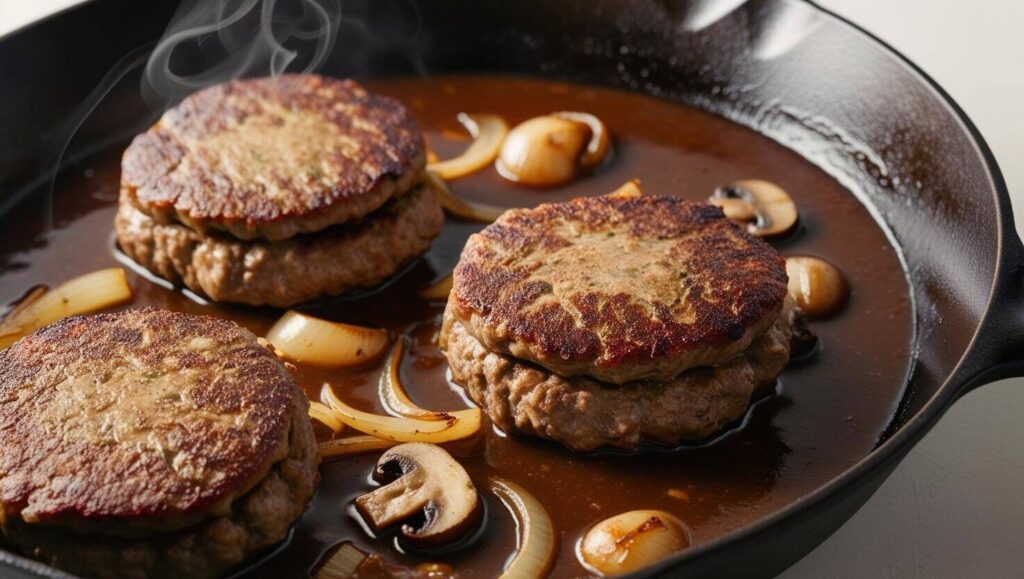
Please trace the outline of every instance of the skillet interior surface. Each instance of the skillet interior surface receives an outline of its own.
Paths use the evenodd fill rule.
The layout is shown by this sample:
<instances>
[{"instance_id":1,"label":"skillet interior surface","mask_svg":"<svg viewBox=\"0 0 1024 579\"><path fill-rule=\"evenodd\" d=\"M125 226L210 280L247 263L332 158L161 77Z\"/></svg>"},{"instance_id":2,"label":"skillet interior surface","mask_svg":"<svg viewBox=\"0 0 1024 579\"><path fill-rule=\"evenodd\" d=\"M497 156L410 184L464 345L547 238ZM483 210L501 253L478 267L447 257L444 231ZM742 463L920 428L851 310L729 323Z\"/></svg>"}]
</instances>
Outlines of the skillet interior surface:
<instances>
[{"instance_id":1,"label":"skillet interior surface","mask_svg":"<svg viewBox=\"0 0 1024 579\"><path fill-rule=\"evenodd\" d=\"M897 247L901 246L916 300L917 358L908 390L890 433L926 404L953 369L977 328L995 269L996 228L969 231L963 224L992 222L998 207L979 152L946 103L926 85L915 81L903 63L802 2L751 2L717 15L706 3L636 2L613 6L566 3L534 11L484 1L469 8L440 2L353 5L353 10L379 41L368 48L364 38L340 36L336 50L322 71L335 75L408 74L420 71L501 71L575 80L621 87L709 109L754 128L792 148L821 167L860 197L886 226ZM115 135L147 112L138 99L136 79L129 75L89 120L75 141L80 151L103 136ZM26 145L4 165L2 174L13 192L44 164L47 156ZM90 11L130 8L113 1L85 8ZM894 94L881 107L879 83ZM10 126L27 130L31 123L22 118ZM88 77L72 86L89 87ZM3 146L14 148L7 134ZM36 117L34 128L47 125Z\"/></svg>"}]
</instances>

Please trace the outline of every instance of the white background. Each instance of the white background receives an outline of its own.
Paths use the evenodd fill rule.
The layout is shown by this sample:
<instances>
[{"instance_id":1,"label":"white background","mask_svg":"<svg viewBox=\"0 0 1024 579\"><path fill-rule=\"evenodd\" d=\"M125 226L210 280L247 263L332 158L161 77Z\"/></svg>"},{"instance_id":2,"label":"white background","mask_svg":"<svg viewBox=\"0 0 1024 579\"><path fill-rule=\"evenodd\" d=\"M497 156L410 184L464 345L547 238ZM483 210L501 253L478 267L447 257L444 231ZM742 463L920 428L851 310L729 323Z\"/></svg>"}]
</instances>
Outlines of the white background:
<instances>
[{"instance_id":1,"label":"white background","mask_svg":"<svg viewBox=\"0 0 1024 579\"><path fill-rule=\"evenodd\" d=\"M960 400L938 426L915 448L870 502L828 541L784 574L785 579L867 577L989 578L1024 577L1024 380L1016 379L986 386ZM1015 203L1019 232L1024 232L1024 30L1024 0L819 0L822 5L857 22L911 58L941 84L971 116L998 157ZM72 4L77 0L0 0L0 35L50 11Z\"/></svg>"}]
</instances>

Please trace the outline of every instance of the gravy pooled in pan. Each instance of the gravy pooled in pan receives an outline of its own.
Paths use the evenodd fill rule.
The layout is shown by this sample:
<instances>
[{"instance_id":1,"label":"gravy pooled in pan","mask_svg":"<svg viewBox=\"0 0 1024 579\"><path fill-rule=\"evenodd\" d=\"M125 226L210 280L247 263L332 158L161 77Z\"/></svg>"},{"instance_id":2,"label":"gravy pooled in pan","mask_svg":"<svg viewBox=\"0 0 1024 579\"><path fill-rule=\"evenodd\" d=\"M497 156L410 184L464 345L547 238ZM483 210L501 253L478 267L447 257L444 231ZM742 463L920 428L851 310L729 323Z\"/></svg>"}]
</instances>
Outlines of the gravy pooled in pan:
<instances>
[{"instance_id":1,"label":"gravy pooled in pan","mask_svg":"<svg viewBox=\"0 0 1024 579\"><path fill-rule=\"evenodd\" d=\"M714 115L628 92L510 77L460 76L364 82L366 90L404 102L427 136L426 162L458 158L472 141L458 115L482 135L512 129L499 155L501 173L491 164L447 183L455 198L440 196L449 211L488 214L493 206L522 207L607 194L631 179L641 179L644 196L674 196L698 203L713 199L732 220L786 256L811 259L788 260L789 293L806 312L821 348L785 367L774 386L752 395L753 406L712 438L671 447L644 442L636 452L605 448L583 454L542 438L501 432L468 402L469 395L449 380L449 365L439 343L445 302L422 292L450 275L469 236L485 224L449 217L428 253L380 290L301 305L302 314L391 333L318 323L297 314L282 320L282 310L204 302L131 269L126 276L132 300L113 309L150 306L229 319L260 335L284 336L295 328L348 339L360 347L341 354L293 344L277 344L294 365L293 376L312 401L337 401L348 422L396 429L395 422L372 417L411 411L420 427L450 441L432 448L360 441L374 450L351 455L344 442L327 445L338 455L321 463L319 488L288 542L246 573L257 578L307 574L332 553L363 558L363 574L456 573L462 576L498 576L517 548L516 523L508 506L516 494L529 494L548 515L556 546L550 576L575 577L601 569L614 574L644 565L607 548L624 529L658 529L654 542L671 551L705 543L781 509L855 463L875 446L898 406L909 362L912 328L908 288L896 253L864 207L831 178L780 145ZM117 210L122 146L98 155L61 177L54 197L54 230L45 232L45 205L30 198L4 217L0 253L0 299L13 303L37 283L55 287L79 275L127 263L113 251L111 224ZM523 368L586 380L596 357L551 364L506 340L505 351L524 358ZM279 230L214 225L195 235L235 244L288 243ZM745 324L752 344L787 310L780 296ZM537 162L514 149L552 134L569 154ZM358 499L393 484L404 519L393 523L372 499ZM312 422L319 442L344 441L361 433L333 421L329 411L324 422ZM446 506L438 511L409 490L412 482L433 489L425 496ZM437 480L468 480L463 493L440 489ZM664 358L672 370L688 368L684 354ZM628 382L638 375L609 371L602 380ZM479 434L462 438L461 431L476 420L483 420ZM645 369L646 379L662 380L656 364ZM795 226L788 219L787 199L800 215ZM434 540L457 542L447 550L434 550ZM168 216L132 207L155 222ZM326 225L298 235L320 235ZM551 116L564 110L586 116ZM458 174L464 167L440 166ZM816 303L819 294L835 303ZM443 297L444 286L429 290Z\"/></svg>"}]
</instances>

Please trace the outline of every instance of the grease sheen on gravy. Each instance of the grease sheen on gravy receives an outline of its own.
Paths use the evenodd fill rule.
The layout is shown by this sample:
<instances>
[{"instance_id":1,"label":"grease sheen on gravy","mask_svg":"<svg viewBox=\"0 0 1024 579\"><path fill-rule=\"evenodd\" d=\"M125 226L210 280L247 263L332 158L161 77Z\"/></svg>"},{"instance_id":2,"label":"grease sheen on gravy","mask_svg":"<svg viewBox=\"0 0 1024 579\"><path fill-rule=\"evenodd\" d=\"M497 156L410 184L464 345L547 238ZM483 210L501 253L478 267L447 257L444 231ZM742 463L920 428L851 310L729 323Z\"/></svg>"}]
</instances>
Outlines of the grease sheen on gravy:
<instances>
[{"instance_id":1,"label":"grease sheen on gravy","mask_svg":"<svg viewBox=\"0 0 1024 579\"><path fill-rule=\"evenodd\" d=\"M645 192L705 200L717 186L740 179L759 178L775 182L790 192L802 213L799 234L773 243L784 255L819 255L840 268L853 290L841 315L811 325L822 340L821 352L809 362L792 365L781 376L777 394L757 402L741 426L708 445L631 453L577 455L546 441L502 436L488 426L478 438L446 445L482 490L492 474L513 480L534 494L549 509L559 533L560 549L552 576L578 576L585 573L573 554L576 541L592 524L622 511L659 508L675 515L690 529L692 544L702 544L768 515L800 498L858 461L874 447L899 404L909 363L912 332L909 290L895 252L863 206L834 180L790 151L752 131L705 112L622 91L510 77L458 76L370 81L367 88L399 98L411 108L441 159L457 155L468 143L441 137L462 131L455 117L460 112L500 113L512 124L551 111L576 110L596 114L615 135L614 157L601 171L554 190L514 186L490 169L452 183L455 194L493 204L520 206L610 192L629 178L640 178ZM32 196L1 218L5 233L0 239L0 300L12 302L37 283L55 285L76 275L116 264L110 240L118 188L120 149L112 149L69 169L59 181L54 196L54 230L44 230L46 204ZM325 549L341 540L351 540L362 550L379 553L391 564L443 560L464 576L496 576L515 547L515 527L510 515L488 493L488 524L472 547L439 558L401 553L390 536L372 540L351 513L351 500L373 488L367 480L378 455L370 454L323 464L321 487L289 543L275 556L249 572L254 576L277 577L306 573ZM445 379L446 362L432 342L443 306L417 299L416 290L448 274L467 235L482 226L451 219L429 255L383 290L363 298L337 300L301 308L312 314L345 322L385 327L413 338L402 368L402 380L414 401L439 410L465 407L464 398ZM200 304L131 272L128 277L136 299L128 306L151 305L230 318L262 335L281 313L277 310ZM322 383L329 380L347 401L362 409L379 411L375 382L383 360L373 367L332 371L299 366L296 377L311 396L317 396Z\"/></svg>"}]
</instances>

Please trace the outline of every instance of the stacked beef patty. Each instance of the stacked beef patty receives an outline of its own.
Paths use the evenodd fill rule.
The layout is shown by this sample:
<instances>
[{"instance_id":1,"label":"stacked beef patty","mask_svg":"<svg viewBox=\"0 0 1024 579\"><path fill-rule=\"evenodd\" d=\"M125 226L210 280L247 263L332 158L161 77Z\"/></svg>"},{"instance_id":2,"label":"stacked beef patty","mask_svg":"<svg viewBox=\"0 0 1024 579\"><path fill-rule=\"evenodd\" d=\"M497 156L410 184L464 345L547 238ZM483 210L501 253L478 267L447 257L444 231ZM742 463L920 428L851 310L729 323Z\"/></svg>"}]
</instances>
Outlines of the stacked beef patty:
<instances>
[{"instance_id":1,"label":"stacked beef patty","mask_svg":"<svg viewBox=\"0 0 1024 579\"><path fill-rule=\"evenodd\" d=\"M301 516L317 485L318 451L307 414L309 402L281 362L250 333L230 321L147 308L111 314L66 319L24 338L0 354L0 537L30 555L59 568L90 577L213 577L242 562L246 557L285 539L291 524Z\"/></svg>"},{"instance_id":2,"label":"stacked beef patty","mask_svg":"<svg viewBox=\"0 0 1024 579\"><path fill-rule=\"evenodd\" d=\"M198 91L164 114L157 124L134 140L123 156L120 202L115 224L119 245L127 255L155 274L218 301L282 307L323 295L377 284L426 251L443 224L442 210L436 199L421 183L426 160L423 136L406 108L393 99L370 94L355 82L308 75L286 76L233 82Z\"/></svg>"},{"instance_id":3,"label":"stacked beef patty","mask_svg":"<svg viewBox=\"0 0 1024 579\"><path fill-rule=\"evenodd\" d=\"M606 446L629 448L644 440L670 444L707 437L744 414L756 389L773 382L787 363L798 308L787 298L785 260L768 244L738 228L716 207L671 197L618 194L543 205L531 210L513 210L468 240L457 266L440 338L454 378L503 430L550 438L580 451Z\"/></svg>"}]
</instances>

